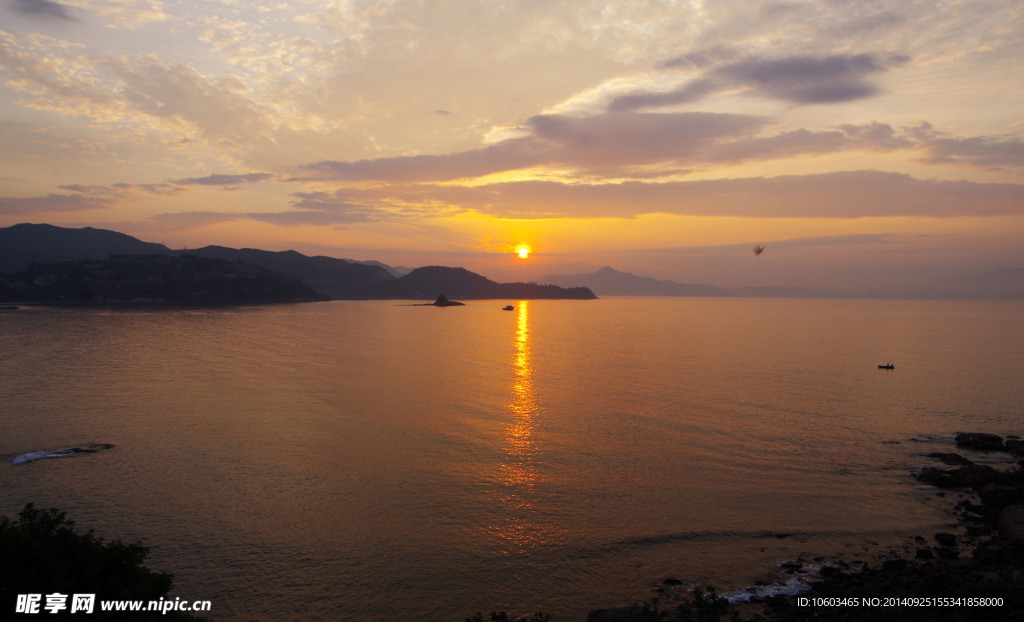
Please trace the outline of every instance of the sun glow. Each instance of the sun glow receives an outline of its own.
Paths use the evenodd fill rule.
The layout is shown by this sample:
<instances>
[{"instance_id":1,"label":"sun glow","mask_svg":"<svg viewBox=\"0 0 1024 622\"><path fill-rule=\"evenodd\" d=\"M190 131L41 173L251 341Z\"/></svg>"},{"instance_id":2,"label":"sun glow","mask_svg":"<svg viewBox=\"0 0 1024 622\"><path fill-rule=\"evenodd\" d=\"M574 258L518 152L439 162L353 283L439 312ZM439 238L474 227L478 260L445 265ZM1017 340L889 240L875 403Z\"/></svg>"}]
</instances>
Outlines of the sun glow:
<instances>
[{"instance_id":1,"label":"sun glow","mask_svg":"<svg viewBox=\"0 0 1024 622\"><path fill-rule=\"evenodd\" d=\"M516 252L517 256L521 259L527 259L530 255L531 251L530 247L522 246L517 248Z\"/></svg>"}]
</instances>

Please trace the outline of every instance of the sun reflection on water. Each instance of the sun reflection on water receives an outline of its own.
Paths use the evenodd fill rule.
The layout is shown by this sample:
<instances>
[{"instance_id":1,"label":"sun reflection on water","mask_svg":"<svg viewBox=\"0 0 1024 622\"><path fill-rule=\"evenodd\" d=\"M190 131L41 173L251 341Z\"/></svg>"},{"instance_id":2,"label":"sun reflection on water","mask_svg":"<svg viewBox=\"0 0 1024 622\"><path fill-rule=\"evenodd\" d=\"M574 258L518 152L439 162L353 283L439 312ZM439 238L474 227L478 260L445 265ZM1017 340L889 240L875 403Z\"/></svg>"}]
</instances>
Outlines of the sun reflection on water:
<instances>
[{"instance_id":1,"label":"sun reflection on water","mask_svg":"<svg viewBox=\"0 0 1024 622\"><path fill-rule=\"evenodd\" d=\"M505 510L505 520L497 529L505 555L526 554L539 545L552 542L555 531L539 522L537 514L540 454L537 433L537 426L540 408L534 389L534 369L530 338L529 301L520 301L516 308L517 315L512 364L514 374L508 404L511 420L505 431L505 459L501 466L503 488L499 496Z\"/></svg>"},{"instance_id":2,"label":"sun reflection on water","mask_svg":"<svg viewBox=\"0 0 1024 622\"><path fill-rule=\"evenodd\" d=\"M506 431L506 449L508 460L503 466L504 479L506 486L516 488L519 493L532 492L537 477L535 460L536 442L534 431L537 406L533 385L532 355L529 336L529 301L521 301L518 305L513 360L514 378L510 391L509 407L512 415L512 422Z\"/></svg>"}]
</instances>

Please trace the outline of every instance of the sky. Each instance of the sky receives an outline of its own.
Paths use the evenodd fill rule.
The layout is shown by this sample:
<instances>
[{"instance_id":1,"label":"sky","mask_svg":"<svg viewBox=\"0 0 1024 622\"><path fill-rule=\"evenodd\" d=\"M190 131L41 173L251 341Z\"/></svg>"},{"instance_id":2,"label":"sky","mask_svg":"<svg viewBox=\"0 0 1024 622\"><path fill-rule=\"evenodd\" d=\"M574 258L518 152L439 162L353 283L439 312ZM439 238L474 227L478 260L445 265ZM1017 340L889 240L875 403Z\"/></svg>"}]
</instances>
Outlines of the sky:
<instances>
[{"instance_id":1,"label":"sky","mask_svg":"<svg viewBox=\"0 0 1024 622\"><path fill-rule=\"evenodd\" d=\"M1016 0L826 0L758 2L743 0L379 0L200 0L0 0L0 227L25 222L111 229L180 249L218 245L304 252L401 266L458 265L505 282L592 271L607 265L639 275L726 287L776 285L898 290L949 276L1024 266L1024 4Z\"/></svg>"}]
</instances>

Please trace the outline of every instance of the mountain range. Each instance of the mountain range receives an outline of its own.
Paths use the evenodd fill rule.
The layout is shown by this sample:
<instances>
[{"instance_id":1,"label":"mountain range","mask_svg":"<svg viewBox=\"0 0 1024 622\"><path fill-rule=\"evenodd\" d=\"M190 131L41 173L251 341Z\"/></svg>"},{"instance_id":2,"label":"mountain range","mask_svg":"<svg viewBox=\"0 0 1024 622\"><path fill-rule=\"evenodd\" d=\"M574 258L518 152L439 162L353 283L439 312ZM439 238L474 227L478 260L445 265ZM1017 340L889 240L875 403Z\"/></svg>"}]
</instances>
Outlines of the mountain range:
<instances>
[{"instance_id":1,"label":"mountain range","mask_svg":"<svg viewBox=\"0 0 1024 622\"><path fill-rule=\"evenodd\" d=\"M295 251L269 251L254 249L235 249L219 246L208 246L194 250L167 252L195 254L200 257L221 259L246 263L298 278L326 297L335 299L372 298L380 290L395 281L396 277L382 266L359 263L323 256L307 256Z\"/></svg>"},{"instance_id":2,"label":"mountain range","mask_svg":"<svg viewBox=\"0 0 1024 622\"><path fill-rule=\"evenodd\" d=\"M566 287L575 286L585 286L600 296L659 296L682 297L766 297L789 298L822 298L877 297L869 294L834 291L815 288L776 286L744 287L728 289L705 284L686 284L640 276L615 270L610 265L592 273L573 275L552 275L543 277L538 281Z\"/></svg>"},{"instance_id":3,"label":"mountain range","mask_svg":"<svg viewBox=\"0 0 1024 622\"><path fill-rule=\"evenodd\" d=\"M789 298L884 298L1024 300L1024 269L1005 269L951 277L932 283L923 284L916 289L899 292L890 292L878 290L862 291L831 290L814 287L768 286L722 288L706 284L686 284L640 276L616 270L607 266L595 272L575 275L553 275L542 277L538 281L564 287L585 286L599 296L721 296Z\"/></svg>"},{"instance_id":4,"label":"mountain range","mask_svg":"<svg viewBox=\"0 0 1024 622\"><path fill-rule=\"evenodd\" d=\"M322 296L334 299L433 299L442 294L454 299L594 298L598 296L702 296L872 298L978 299L1024 300L1024 269L1007 269L952 277L905 292L855 292L796 287L768 286L725 289L707 284L686 284L640 276L616 270L609 266L588 274L546 276L533 283L498 283L465 269L436 266L399 270L375 261L360 262L323 256L307 256L295 251L271 251L210 246L192 250L173 250L161 244L145 242L119 232L88 227L76 229L43 224L19 224L0 229L0 273L23 271L31 263L41 264L88 259L105 259L112 255L185 255L245 263L301 280Z\"/></svg>"},{"instance_id":5,"label":"mountain range","mask_svg":"<svg viewBox=\"0 0 1024 622\"><path fill-rule=\"evenodd\" d=\"M564 287L579 286L588 287L598 295L633 296L728 296L732 294L726 290L705 284L682 284L667 280L660 280L618 271L609 266L607 266L593 273L574 275L552 275L543 277L538 281Z\"/></svg>"},{"instance_id":6,"label":"mountain range","mask_svg":"<svg viewBox=\"0 0 1024 622\"><path fill-rule=\"evenodd\" d=\"M600 296L661 296L684 297L759 297L804 298L829 297L835 298L850 297L868 297L861 293L855 294L811 288L776 286L746 287L727 289L705 284L687 284L639 276L630 273L622 272L607 266L593 273L574 275L554 275L543 277L538 281L566 287L577 286L586 286Z\"/></svg>"},{"instance_id":7,"label":"mountain range","mask_svg":"<svg viewBox=\"0 0 1024 622\"><path fill-rule=\"evenodd\" d=\"M533 283L498 283L464 269L435 266L418 268L400 277L380 262L357 262L322 256L310 257L294 251L271 251L210 246L187 250L173 250L161 244L144 242L122 233L90 227L75 229L43 224L19 224L0 229L0 272L15 273L25 271L32 263L37 265L86 260L105 260L112 256L164 256L193 257L243 263L301 280L322 296L333 299L433 299L442 294L452 298L478 299L495 298L523 299L536 298L592 299L597 297L586 287L567 288Z\"/></svg>"}]
</instances>

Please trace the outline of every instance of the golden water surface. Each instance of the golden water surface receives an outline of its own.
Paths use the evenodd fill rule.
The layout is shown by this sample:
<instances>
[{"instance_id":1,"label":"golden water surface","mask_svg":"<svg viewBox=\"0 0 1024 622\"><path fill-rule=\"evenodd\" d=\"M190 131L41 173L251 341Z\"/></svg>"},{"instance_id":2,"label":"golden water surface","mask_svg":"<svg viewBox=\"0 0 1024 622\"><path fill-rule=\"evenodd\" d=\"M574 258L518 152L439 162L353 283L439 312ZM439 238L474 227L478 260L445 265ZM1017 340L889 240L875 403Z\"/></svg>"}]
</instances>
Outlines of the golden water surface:
<instances>
[{"instance_id":1,"label":"golden water surface","mask_svg":"<svg viewBox=\"0 0 1024 622\"><path fill-rule=\"evenodd\" d=\"M26 308L0 316L0 511L11 516L26 502L62 508L85 530L150 545L150 567L175 574L174 596L212 601L215 620L462 620L478 611L553 612L559 620L583 620L588 609L644 600L667 575L731 590L775 577L779 563L803 554L852 560L953 523L947 502L918 487L910 473L932 463L925 453L950 450L956 430L1023 434L1024 304L1008 302L612 298L592 301L510 301L469 302L465 307L414 307L388 301L337 302L211 310L125 310ZM11 465L18 454L88 443L114 443L103 453Z\"/></svg>"}]
</instances>

